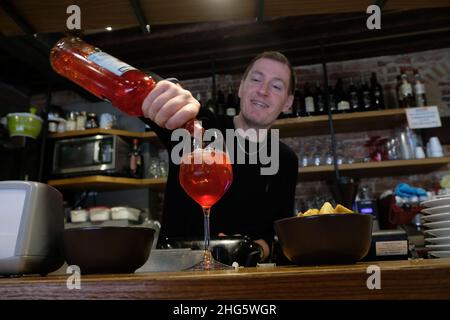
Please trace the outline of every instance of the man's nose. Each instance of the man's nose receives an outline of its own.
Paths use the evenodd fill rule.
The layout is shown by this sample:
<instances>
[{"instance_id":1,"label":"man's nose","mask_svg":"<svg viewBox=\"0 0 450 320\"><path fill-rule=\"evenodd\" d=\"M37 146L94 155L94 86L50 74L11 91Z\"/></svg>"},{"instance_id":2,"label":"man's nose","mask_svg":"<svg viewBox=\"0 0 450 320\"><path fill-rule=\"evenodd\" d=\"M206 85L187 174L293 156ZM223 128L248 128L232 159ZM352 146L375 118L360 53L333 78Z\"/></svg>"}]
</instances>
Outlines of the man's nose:
<instances>
[{"instance_id":1,"label":"man's nose","mask_svg":"<svg viewBox=\"0 0 450 320\"><path fill-rule=\"evenodd\" d=\"M268 93L269 88L269 84L265 82L261 82L260 87L259 85L258 93L262 95L267 95Z\"/></svg>"}]
</instances>

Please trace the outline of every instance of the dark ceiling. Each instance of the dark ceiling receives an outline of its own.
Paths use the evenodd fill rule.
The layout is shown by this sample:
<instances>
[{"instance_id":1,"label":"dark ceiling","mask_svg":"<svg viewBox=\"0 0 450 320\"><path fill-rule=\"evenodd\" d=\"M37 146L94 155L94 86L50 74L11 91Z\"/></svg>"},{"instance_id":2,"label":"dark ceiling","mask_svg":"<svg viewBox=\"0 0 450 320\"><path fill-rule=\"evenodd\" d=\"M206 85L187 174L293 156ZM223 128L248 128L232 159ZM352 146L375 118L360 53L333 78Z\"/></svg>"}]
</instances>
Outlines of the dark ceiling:
<instances>
[{"instance_id":1,"label":"dark ceiling","mask_svg":"<svg viewBox=\"0 0 450 320\"><path fill-rule=\"evenodd\" d=\"M450 47L450 6L437 8L426 8L406 10L383 10L380 30L368 30L366 26L367 14L363 11L305 15L288 17L266 17L258 19L250 19L153 25L150 33L144 32L138 24L134 27L122 28L116 31L95 33L86 32L80 34L88 42L136 67L154 72L164 77L174 76L180 79L188 79L211 76L213 74L229 74L242 72L249 60L258 53L264 50L278 50L286 54L295 66L319 63L323 61L334 61L432 49ZM82 90L58 76L52 71L48 61L49 48L64 34L60 32L35 32L40 29L32 26L9 1L1 2L0 6L22 32L17 35L8 35L0 32L0 81L13 86L27 93L45 92L49 87L56 89L68 88L76 90ZM6 9L3 3L8 3Z\"/></svg>"}]
</instances>

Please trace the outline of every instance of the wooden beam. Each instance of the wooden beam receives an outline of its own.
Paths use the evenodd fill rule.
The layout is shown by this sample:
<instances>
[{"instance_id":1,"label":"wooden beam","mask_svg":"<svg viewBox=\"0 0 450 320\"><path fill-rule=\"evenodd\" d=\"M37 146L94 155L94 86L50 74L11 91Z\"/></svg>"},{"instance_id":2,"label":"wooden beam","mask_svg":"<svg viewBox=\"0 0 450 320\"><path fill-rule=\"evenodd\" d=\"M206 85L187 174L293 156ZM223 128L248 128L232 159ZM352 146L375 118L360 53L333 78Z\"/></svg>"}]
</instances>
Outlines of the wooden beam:
<instances>
[{"instance_id":1,"label":"wooden beam","mask_svg":"<svg viewBox=\"0 0 450 320\"><path fill-rule=\"evenodd\" d=\"M139 23L142 33L150 33L150 25L148 22L144 12L143 12L140 0L130 0L131 6L132 4L133 11Z\"/></svg>"}]
</instances>

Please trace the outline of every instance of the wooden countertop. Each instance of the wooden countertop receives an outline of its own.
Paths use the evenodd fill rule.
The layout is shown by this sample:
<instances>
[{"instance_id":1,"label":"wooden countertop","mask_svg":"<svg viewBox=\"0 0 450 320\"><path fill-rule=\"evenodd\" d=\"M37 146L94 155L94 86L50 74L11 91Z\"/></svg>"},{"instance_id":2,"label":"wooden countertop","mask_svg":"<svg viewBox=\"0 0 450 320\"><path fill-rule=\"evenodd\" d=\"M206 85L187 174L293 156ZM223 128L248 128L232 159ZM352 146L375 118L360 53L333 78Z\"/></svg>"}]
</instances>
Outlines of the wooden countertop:
<instances>
[{"instance_id":1,"label":"wooden countertop","mask_svg":"<svg viewBox=\"0 0 450 320\"><path fill-rule=\"evenodd\" d=\"M262 268L244 268L229 271L189 272L169 272L97 275L81 275L81 289L68 290L66 283L69 275L52 275L43 277L27 276L16 278L0 278L0 299L170 299L267 299L271 300L298 299L450 299L450 259L429 259L424 260L365 262L352 265L342 265L307 267L291 266ZM368 273L367 269L371 264L380 267L380 289L369 290L366 283L368 279L374 273Z\"/></svg>"}]
</instances>

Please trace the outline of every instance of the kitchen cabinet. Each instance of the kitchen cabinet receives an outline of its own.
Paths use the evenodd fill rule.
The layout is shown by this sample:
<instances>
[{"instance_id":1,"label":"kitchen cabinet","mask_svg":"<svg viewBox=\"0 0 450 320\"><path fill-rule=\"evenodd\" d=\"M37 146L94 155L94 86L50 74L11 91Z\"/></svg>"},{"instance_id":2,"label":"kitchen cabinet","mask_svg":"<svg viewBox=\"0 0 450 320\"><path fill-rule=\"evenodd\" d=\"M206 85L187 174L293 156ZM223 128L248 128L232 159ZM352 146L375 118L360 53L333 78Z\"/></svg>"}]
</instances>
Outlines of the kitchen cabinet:
<instances>
[{"instance_id":1,"label":"kitchen cabinet","mask_svg":"<svg viewBox=\"0 0 450 320\"><path fill-rule=\"evenodd\" d=\"M344 175L358 178L365 177L400 175L408 175L412 173L428 173L446 166L450 161L450 157L434 158L358 163L338 165L339 171ZM333 115L333 123L337 133L373 130L390 129L398 126L406 121L404 109L389 109L383 110ZM138 179L101 176L82 177L48 180L49 184L59 189L70 190L82 189L109 190L140 188L149 188L156 191L162 191L165 186L166 178L152 179ZM280 130L280 136L285 137L328 134L328 115L298 118L278 119L273 127ZM50 134L49 138L55 139L98 134L116 134L124 137L137 138L159 144L158 138L154 132L132 132L110 129L90 129L88 130ZM311 181L331 178L334 173L334 165L314 166L299 168L299 181Z\"/></svg>"}]
</instances>

